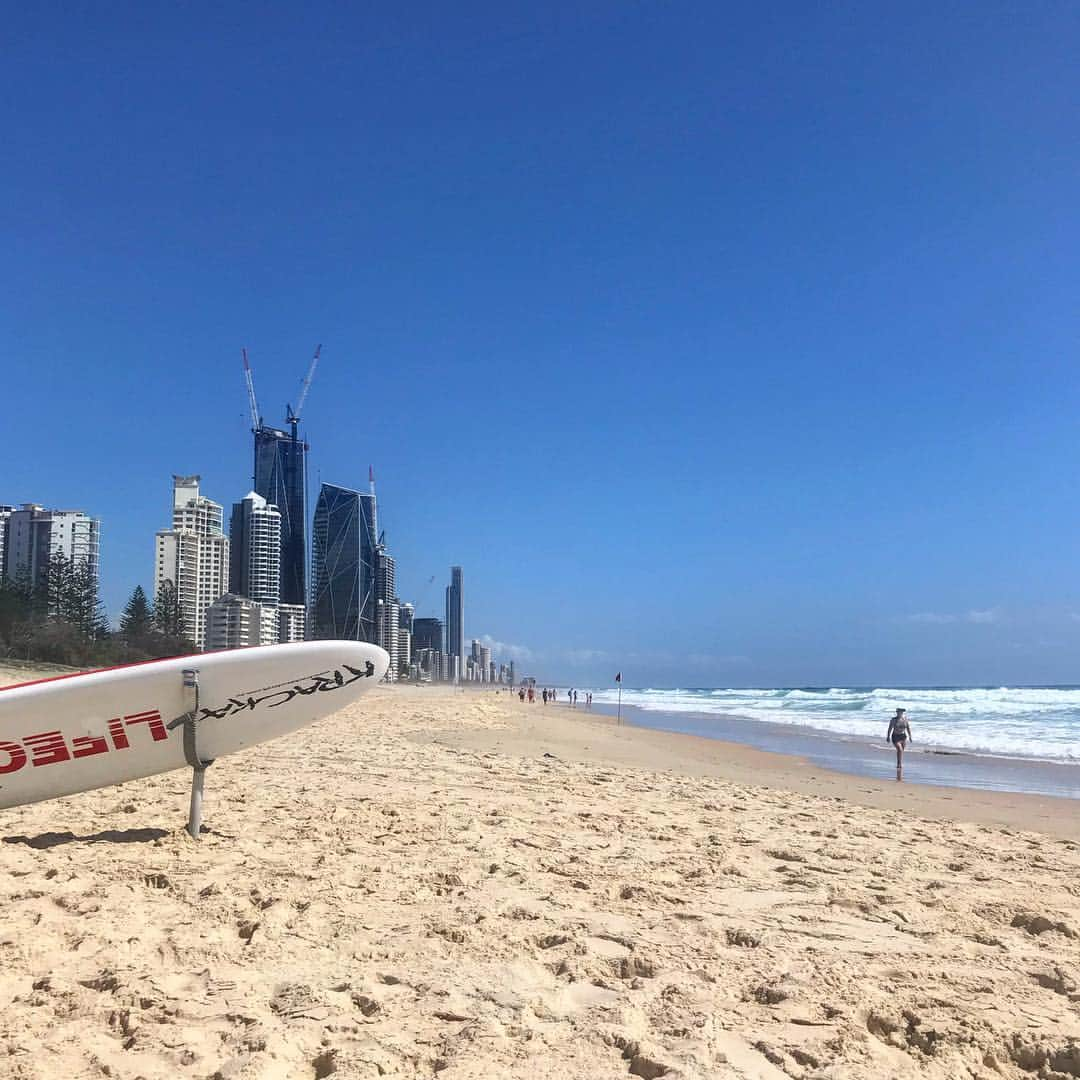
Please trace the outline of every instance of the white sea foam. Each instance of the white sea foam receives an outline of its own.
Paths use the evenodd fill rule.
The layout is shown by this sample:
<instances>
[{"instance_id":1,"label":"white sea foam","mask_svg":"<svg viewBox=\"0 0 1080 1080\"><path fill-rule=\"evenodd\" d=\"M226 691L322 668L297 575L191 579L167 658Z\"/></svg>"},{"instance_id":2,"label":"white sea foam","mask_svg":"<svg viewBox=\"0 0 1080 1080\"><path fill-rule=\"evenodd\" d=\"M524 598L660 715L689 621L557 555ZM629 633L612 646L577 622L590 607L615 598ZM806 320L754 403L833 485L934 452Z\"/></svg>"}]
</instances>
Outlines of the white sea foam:
<instances>
[{"instance_id":1,"label":"white sea foam","mask_svg":"<svg viewBox=\"0 0 1080 1080\"><path fill-rule=\"evenodd\" d=\"M801 727L844 736L880 740L896 707L907 708L916 745L994 754L1078 761L1080 757L1080 687L1021 688L832 688L755 689L733 688L623 690L622 703L650 712L728 716ZM618 696L615 690L599 690L594 693L596 703L614 704Z\"/></svg>"}]
</instances>

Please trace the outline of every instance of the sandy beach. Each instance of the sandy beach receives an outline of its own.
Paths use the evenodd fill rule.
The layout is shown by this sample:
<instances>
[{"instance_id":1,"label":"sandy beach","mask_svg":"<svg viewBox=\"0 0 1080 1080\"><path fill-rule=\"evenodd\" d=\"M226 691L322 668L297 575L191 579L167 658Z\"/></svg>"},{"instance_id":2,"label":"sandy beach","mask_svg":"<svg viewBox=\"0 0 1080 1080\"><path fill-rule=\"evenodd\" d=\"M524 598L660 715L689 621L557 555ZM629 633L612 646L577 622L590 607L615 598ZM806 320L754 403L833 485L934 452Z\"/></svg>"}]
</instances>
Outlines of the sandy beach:
<instances>
[{"instance_id":1,"label":"sandy beach","mask_svg":"<svg viewBox=\"0 0 1080 1080\"><path fill-rule=\"evenodd\" d=\"M942 1078L1059 1078L1080 1076L1080 818L1071 800L870 781L744 747L625 726L576 710L523 704L505 694L387 686L356 706L299 733L216 763L207 774L206 834L197 844L183 832L189 779L183 772L4 812L0 994L0 1076L129 1078L522 1077Z\"/></svg>"}]
</instances>

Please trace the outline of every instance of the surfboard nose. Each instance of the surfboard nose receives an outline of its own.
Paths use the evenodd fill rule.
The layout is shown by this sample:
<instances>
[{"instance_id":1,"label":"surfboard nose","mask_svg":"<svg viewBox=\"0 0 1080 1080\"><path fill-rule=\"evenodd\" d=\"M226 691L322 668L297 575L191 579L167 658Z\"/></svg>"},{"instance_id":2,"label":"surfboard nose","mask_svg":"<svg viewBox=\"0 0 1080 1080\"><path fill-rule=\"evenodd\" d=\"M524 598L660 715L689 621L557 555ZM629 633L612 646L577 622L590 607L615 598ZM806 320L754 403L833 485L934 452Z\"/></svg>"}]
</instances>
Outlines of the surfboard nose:
<instances>
[{"instance_id":1,"label":"surfboard nose","mask_svg":"<svg viewBox=\"0 0 1080 1080\"><path fill-rule=\"evenodd\" d=\"M389 653L380 647L377 647L377 651L382 663L382 667L381 672L378 676L379 679L383 678L389 670L391 659ZM376 665L377 669L380 668L378 662Z\"/></svg>"},{"instance_id":2,"label":"surfboard nose","mask_svg":"<svg viewBox=\"0 0 1080 1080\"><path fill-rule=\"evenodd\" d=\"M373 663L375 667L373 681L381 681L388 672L390 664L390 657L387 651L370 643L343 640L322 643L334 648L339 657L339 662L354 667L364 668L367 663Z\"/></svg>"}]
</instances>

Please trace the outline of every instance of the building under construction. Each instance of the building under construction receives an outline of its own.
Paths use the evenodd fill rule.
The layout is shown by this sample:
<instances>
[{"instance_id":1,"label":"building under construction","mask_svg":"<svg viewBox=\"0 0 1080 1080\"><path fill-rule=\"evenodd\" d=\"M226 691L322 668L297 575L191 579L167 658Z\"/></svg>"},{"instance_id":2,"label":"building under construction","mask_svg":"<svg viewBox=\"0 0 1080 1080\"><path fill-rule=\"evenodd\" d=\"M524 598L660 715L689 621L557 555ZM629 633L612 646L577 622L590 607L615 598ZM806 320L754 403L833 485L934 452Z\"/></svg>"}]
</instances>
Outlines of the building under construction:
<instances>
[{"instance_id":1,"label":"building under construction","mask_svg":"<svg viewBox=\"0 0 1080 1080\"><path fill-rule=\"evenodd\" d=\"M270 504L277 507L281 515L280 604L307 608L307 532L307 467L308 443L297 435L300 416L320 354L321 346L316 349L295 410L286 406L286 420L290 430L286 431L265 425L258 411L251 370L245 349L243 360L251 410L254 436L254 490Z\"/></svg>"}]
</instances>

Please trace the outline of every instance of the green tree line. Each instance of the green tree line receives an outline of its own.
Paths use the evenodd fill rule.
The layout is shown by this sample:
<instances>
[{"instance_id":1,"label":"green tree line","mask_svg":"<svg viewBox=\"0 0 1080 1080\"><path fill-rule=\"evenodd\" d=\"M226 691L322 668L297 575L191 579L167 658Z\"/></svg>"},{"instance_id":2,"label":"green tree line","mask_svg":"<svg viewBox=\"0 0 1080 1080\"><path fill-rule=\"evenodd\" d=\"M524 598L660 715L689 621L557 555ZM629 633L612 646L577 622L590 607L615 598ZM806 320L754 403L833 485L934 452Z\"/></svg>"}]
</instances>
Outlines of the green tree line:
<instances>
[{"instance_id":1,"label":"green tree line","mask_svg":"<svg viewBox=\"0 0 1080 1080\"><path fill-rule=\"evenodd\" d=\"M152 605L140 585L135 588L121 615L119 628L112 632L98 593L97 581L86 562L73 561L61 552L52 554L44 580L33 581L26 575L0 581L0 656L25 660L86 667L102 666L191 653L195 648L187 636L174 583L166 580Z\"/></svg>"}]
</instances>

